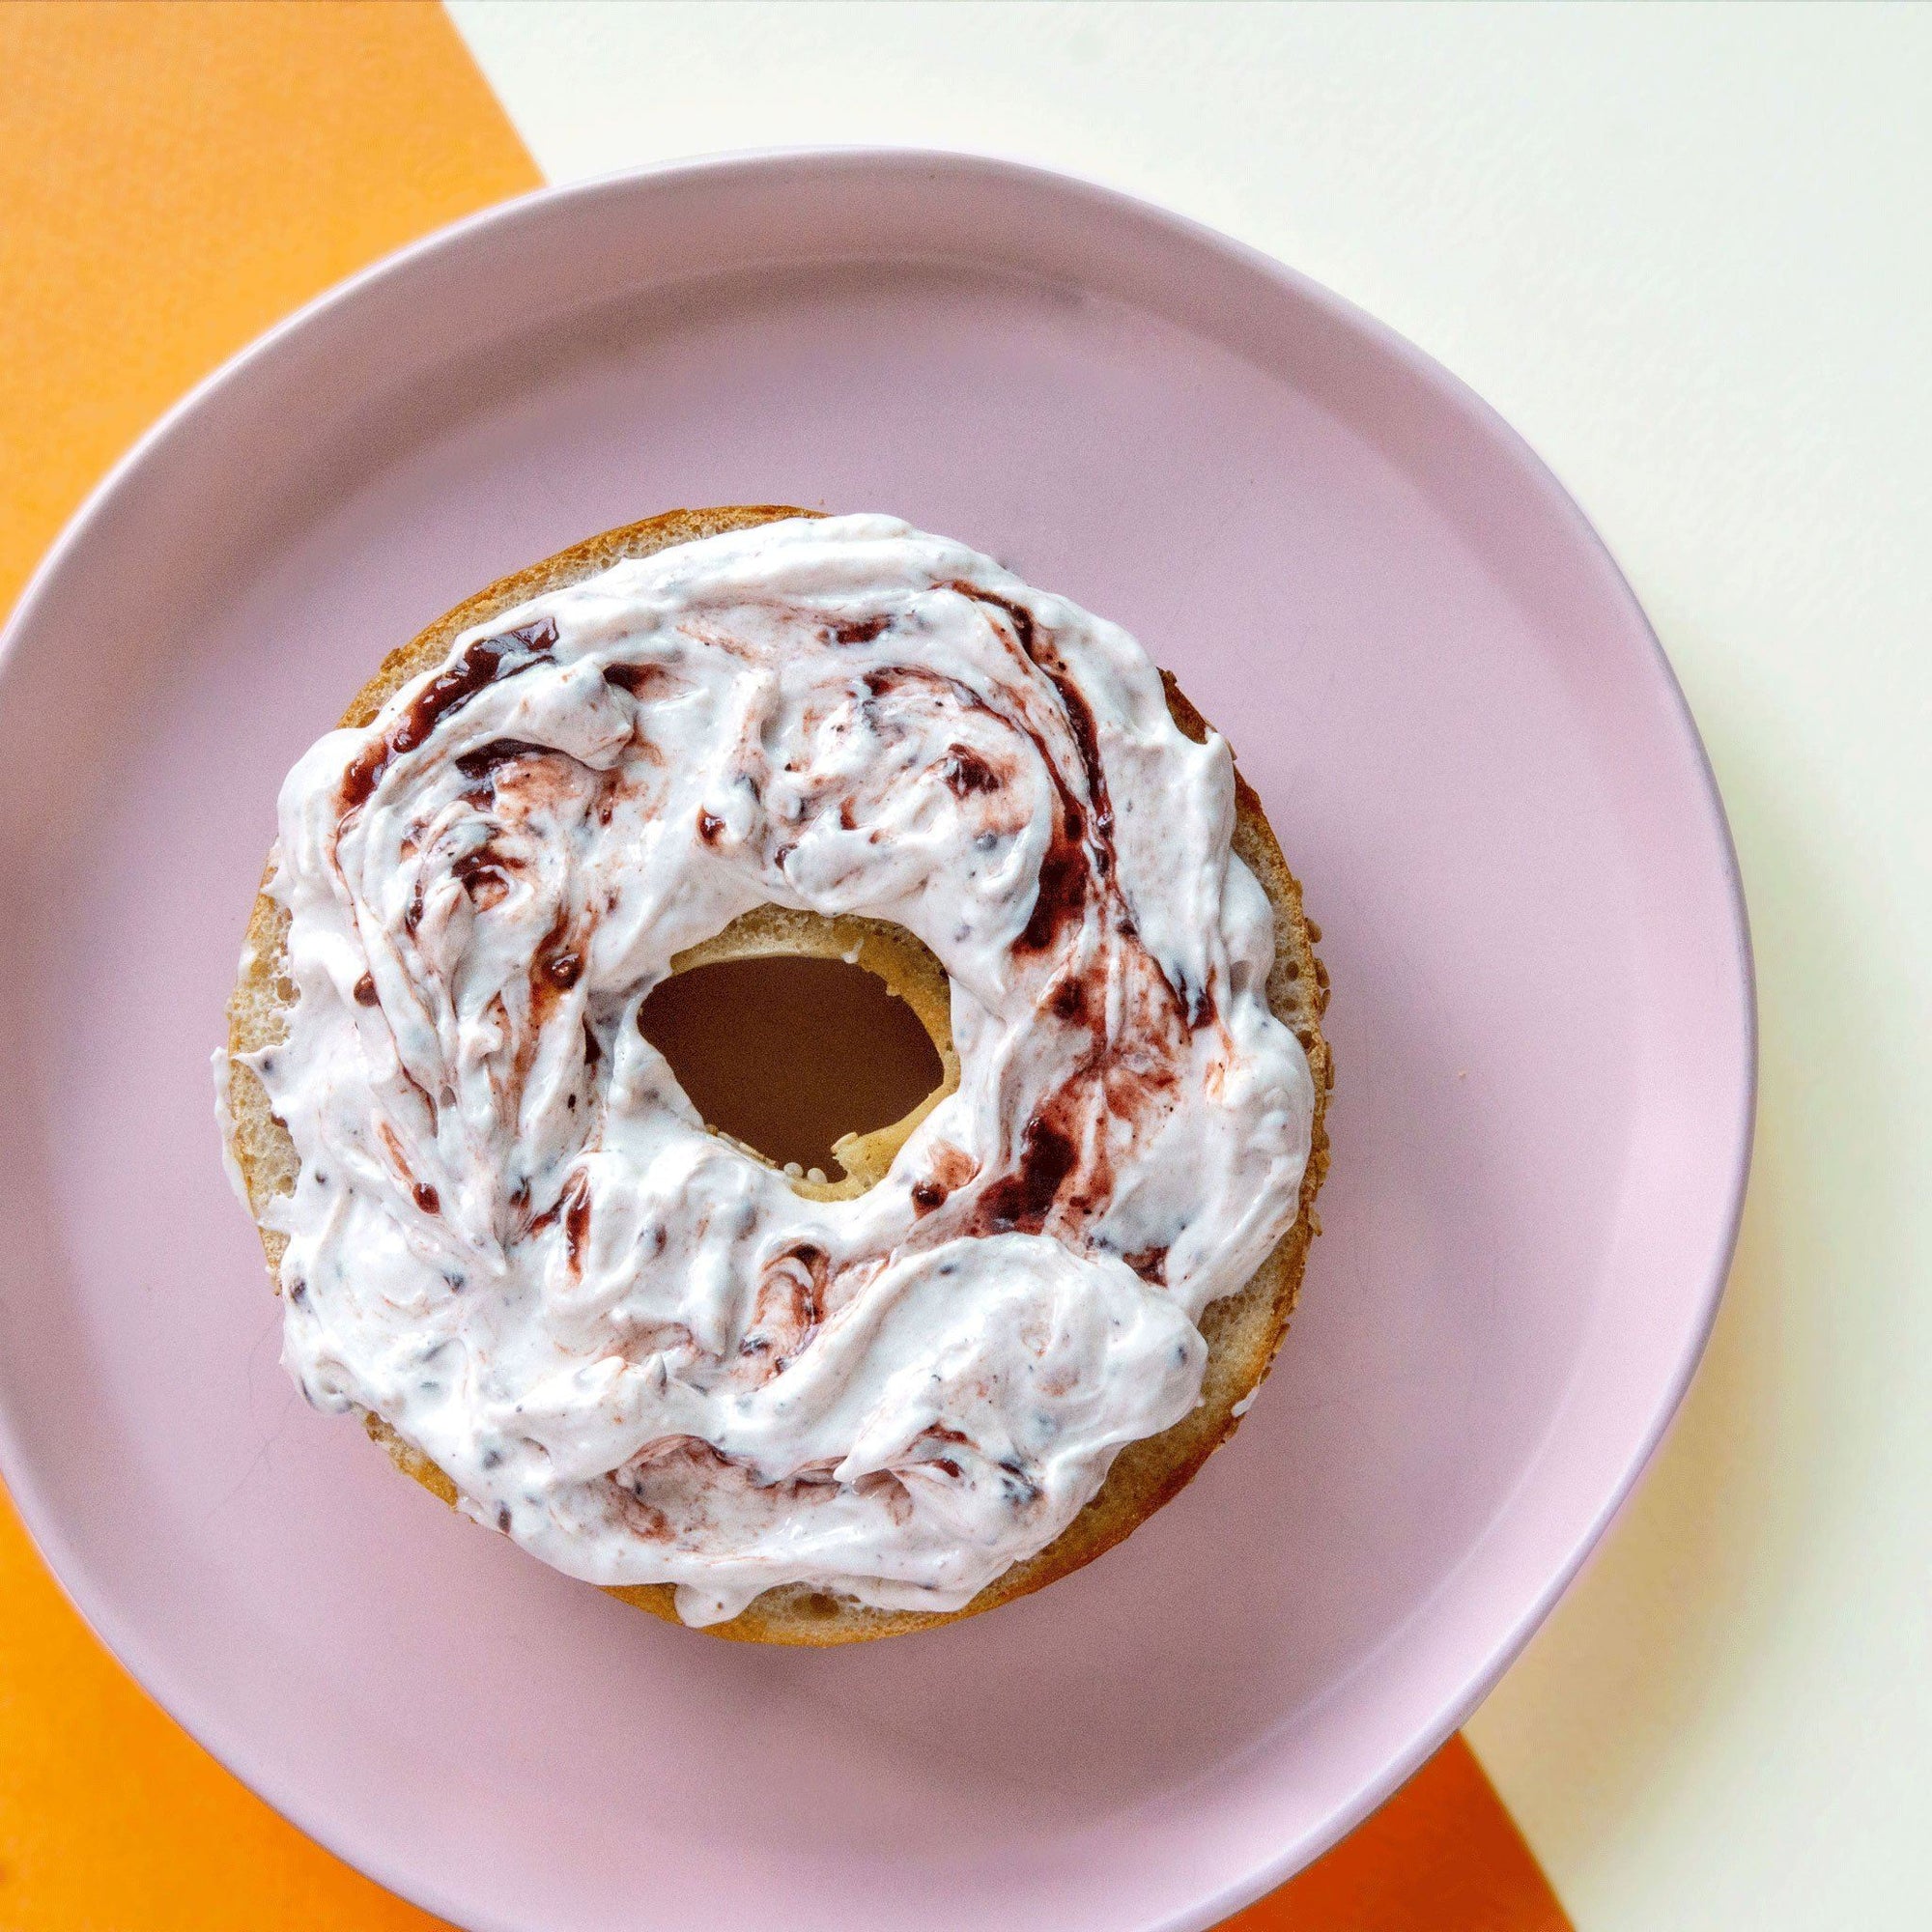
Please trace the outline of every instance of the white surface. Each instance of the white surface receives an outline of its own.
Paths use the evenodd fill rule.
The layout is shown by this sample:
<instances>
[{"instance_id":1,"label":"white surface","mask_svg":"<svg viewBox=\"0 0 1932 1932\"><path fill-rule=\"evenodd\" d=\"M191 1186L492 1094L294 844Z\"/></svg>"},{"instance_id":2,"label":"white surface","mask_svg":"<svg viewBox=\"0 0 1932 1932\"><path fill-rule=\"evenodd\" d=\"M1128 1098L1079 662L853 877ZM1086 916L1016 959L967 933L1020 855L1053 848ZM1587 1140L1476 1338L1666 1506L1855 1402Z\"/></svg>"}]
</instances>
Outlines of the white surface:
<instances>
[{"instance_id":1,"label":"white surface","mask_svg":"<svg viewBox=\"0 0 1932 1932\"><path fill-rule=\"evenodd\" d=\"M1752 905L1764 1009L1759 1157L1739 1264L1709 1359L1675 1435L1600 1559L1470 1728L1471 1738L1582 1930L1920 1926L1932 1909L1932 1185L1929 826L1932 822L1932 384L1925 319L1932 311L1932 10L1372 10L1084 6L511 6L456 0L454 18L548 176L558 181L696 152L835 139L988 148L1074 169L1163 201L1258 244L1363 304L1448 363L1524 431L1598 522L1653 614L1703 727L1732 813Z\"/></svg>"}]
</instances>

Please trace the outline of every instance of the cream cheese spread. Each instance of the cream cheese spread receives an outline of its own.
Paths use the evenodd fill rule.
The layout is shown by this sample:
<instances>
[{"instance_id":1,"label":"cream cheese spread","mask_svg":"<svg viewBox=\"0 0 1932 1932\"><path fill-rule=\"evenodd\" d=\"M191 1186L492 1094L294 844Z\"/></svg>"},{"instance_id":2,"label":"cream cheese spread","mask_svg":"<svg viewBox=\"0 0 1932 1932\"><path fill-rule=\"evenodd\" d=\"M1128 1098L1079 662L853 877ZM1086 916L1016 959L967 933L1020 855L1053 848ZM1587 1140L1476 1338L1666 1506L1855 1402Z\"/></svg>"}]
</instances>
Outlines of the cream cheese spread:
<instances>
[{"instance_id":1,"label":"cream cheese spread","mask_svg":"<svg viewBox=\"0 0 1932 1932\"><path fill-rule=\"evenodd\" d=\"M670 549L542 596L458 639L444 666L397 692L371 725L323 737L285 781L271 893L290 912L288 1037L247 1057L300 1154L299 1180L264 1217L284 1234L285 1363L315 1405L373 1410L453 1479L467 1511L567 1574L601 1584L670 1583L686 1623L726 1620L769 1587L800 1583L887 1608L952 1610L1057 1536L1098 1489L1119 1448L1177 1422L1200 1398L1204 1307L1241 1287L1294 1218L1315 1100L1305 1054L1264 1002L1274 936L1267 897L1230 847L1236 799L1226 743L1193 744L1171 724L1158 674L1133 638L956 543L869 515L782 522ZM821 1202L704 1126L637 1018L676 955L761 903L899 922L946 966L962 1077L866 1194Z\"/></svg>"}]
</instances>

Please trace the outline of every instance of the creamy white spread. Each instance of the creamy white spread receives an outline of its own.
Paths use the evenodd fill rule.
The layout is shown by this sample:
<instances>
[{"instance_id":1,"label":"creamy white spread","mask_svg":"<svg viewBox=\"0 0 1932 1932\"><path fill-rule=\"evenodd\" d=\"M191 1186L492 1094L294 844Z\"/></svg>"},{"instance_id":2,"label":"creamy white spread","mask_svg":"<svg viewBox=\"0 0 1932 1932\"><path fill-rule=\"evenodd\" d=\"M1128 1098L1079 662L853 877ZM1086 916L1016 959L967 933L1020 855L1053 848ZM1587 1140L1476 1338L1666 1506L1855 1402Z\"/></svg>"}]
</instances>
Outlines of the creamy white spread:
<instances>
[{"instance_id":1,"label":"creamy white spread","mask_svg":"<svg viewBox=\"0 0 1932 1932\"><path fill-rule=\"evenodd\" d=\"M728 1619L764 1589L798 1582L887 1608L952 1609L1060 1533L1099 1487L1119 1448L1177 1422L1200 1399L1203 1308L1242 1285L1294 1218L1314 1103L1305 1054L1264 1004L1274 935L1268 900L1231 848L1234 773L1222 739L1193 744L1171 724L1158 675L1132 637L957 544L872 515L785 522L672 549L539 597L458 639L443 667L397 692L372 725L323 737L284 783L273 895L289 910L289 973L297 991L286 1040L248 1057L301 1156L298 1184L264 1217L284 1233L285 1363L314 1404L372 1410L451 1476L469 1512L565 1573L602 1584L670 1583L688 1624ZM674 956L760 903L897 921L948 969L961 1077L867 1193L818 1202L703 1125L637 1017Z\"/></svg>"}]
</instances>

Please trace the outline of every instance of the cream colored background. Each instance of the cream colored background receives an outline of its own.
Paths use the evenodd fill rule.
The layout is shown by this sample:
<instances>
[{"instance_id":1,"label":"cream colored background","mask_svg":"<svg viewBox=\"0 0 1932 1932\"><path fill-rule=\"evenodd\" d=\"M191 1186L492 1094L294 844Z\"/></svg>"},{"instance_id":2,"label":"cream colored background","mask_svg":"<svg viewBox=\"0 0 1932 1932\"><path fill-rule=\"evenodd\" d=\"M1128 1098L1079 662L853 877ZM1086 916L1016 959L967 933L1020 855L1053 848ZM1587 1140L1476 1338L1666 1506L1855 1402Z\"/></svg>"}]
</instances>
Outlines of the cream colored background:
<instances>
[{"instance_id":1,"label":"cream colored background","mask_svg":"<svg viewBox=\"0 0 1932 1932\"><path fill-rule=\"evenodd\" d=\"M1758 948L1764 1036L1759 1151L1741 1257L1709 1358L1674 1435L1601 1557L1469 1729L1475 1746L1583 1932L1724 1927L1918 1927L1932 1921L1932 1051L1927 827L1932 780L1932 10L712 5L684 9L453 1L452 16L551 181L668 157L772 144L890 141L989 149L1069 167L1168 203L1276 254L1377 313L1467 379L1529 437L1597 521L1655 619L1707 737L1741 845Z\"/></svg>"}]
</instances>

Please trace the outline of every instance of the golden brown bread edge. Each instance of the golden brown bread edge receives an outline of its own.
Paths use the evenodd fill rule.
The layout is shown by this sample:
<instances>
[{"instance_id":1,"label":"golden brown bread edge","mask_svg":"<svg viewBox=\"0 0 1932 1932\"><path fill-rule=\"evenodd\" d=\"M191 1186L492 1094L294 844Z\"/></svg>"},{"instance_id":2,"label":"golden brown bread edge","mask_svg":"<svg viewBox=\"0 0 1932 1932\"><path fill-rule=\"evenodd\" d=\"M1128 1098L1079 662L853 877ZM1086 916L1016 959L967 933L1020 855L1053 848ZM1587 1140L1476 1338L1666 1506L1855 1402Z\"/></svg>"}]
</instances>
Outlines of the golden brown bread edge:
<instances>
[{"instance_id":1,"label":"golden brown bread edge","mask_svg":"<svg viewBox=\"0 0 1932 1932\"><path fill-rule=\"evenodd\" d=\"M1329 1164L1324 1104L1333 1083L1332 1055L1320 1024L1328 997L1327 976L1313 952L1321 932L1304 915L1301 893L1255 793L1237 772L1234 849L1255 873L1275 911L1277 952L1266 994L1274 1013L1295 1033L1309 1058L1316 1095L1312 1144L1294 1222L1267 1260L1240 1291L1208 1306L1200 1324L1209 1347L1201 1403L1176 1426L1122 1449L1098 1492L1053 1544L1001 1575L961 1610L940 1613L879 1610L801 1584L766 1591L736 1618L707 1628L708 1634L738 1640L821 1647L899 1634L979 1614L1063 1577L1109 1549L1179 1492L1239 1425L1239 1406L1268 1374L1294 1307L1311 1240L1321 1231L1315 1203ZM388 655L343 713L342 725L365 726L399 687L444 660L457 635L546 591L571 584L620 561L719 533L813 513L778 504L675 511L594 536L497 582L459 605ZM286 916L264 893L254 903L237 984L229 1004L229 1053L238 1055L284 1037L294 990L286 976ZM270 1197L292 1190L300 1164L295 1147L253 1074L237 1065L231 1080L232 1148L258 1217ZM453 1507L458 1496L449 1477L372 1414L364 1426L402 1469ZM615 1587L609 1593L677 1624L671 1585ZM1168 707L1179 730L1199 742L1208 725L1165 671ZM260 1230L273 1281L285 1238Z\"/></svg>"}]
</instances>

